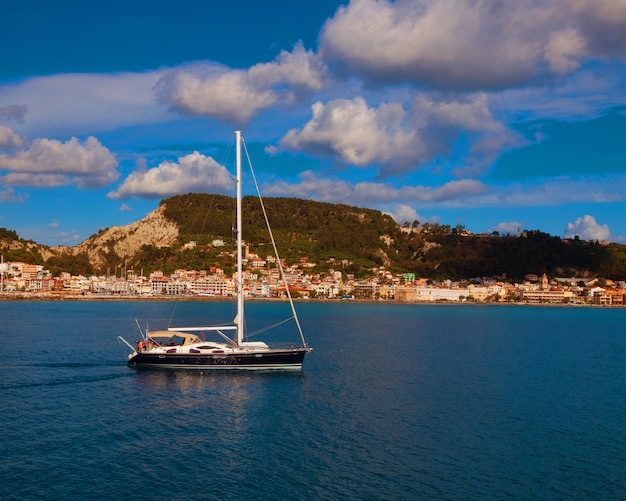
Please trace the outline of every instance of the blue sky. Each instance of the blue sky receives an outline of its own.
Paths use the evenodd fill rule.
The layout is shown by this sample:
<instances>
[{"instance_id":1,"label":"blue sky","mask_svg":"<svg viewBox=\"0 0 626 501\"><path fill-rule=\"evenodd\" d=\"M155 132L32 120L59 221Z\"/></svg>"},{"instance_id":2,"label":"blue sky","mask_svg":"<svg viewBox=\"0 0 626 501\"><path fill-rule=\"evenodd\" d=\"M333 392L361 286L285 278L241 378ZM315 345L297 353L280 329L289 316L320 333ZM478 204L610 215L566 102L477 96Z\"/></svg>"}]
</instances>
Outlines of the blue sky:
<instances>
[{"instance_id":1,"label":"blue sky","mask_svg":"<svg viewBox=\"0 0 626 501\"><path fill-rule=\"evenodd\" d=\"M212 192L232 194L231 159L225 155L234 140L233 130L242 129L264 196L289 196L374 208L392 214L399 223L417 221L464 226L472 232L515 233L518 229L626 243L626 3L622 0L525 0L511 1L371 0L299 2L280 0L264 2L131 1L83 2L61 1L3 5L0 44L5 48L0 66L0 226L16 230L21 237L50 245L75 245L103 228L130 224L156 208L160 200L177 193Z\"/></svg>"}]
</instances>

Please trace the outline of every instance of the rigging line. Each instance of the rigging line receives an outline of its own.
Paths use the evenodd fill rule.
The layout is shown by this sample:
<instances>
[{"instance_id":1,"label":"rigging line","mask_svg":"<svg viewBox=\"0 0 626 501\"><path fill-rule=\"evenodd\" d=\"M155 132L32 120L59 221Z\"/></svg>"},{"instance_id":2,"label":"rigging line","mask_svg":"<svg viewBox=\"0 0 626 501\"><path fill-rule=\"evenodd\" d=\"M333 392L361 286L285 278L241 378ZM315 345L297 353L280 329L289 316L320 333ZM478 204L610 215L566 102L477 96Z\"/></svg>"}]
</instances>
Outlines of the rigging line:
<instances>
[{"instance_id":1,"label":"rigging line","mask_svg":"<svg viewBox=\"0 0 626 501\"><path fill-rule=\"evenodd\" d=\"M218 330L216 330L217 334L223 338L227 343L231 345L236 346L236 342L225 334Z\"/></svg>"},{"instance_id":2,"label":"rigging line","mask_svg":"<svg viewBox=\"0 0 626 501\"><path fill-rule=\"evenodd\" d=\"M289 288L288 282L286 280L283 267L279 256L278 251L273 234L262 198L259 186L253 169L251 160L243 136L242 137L242 142L250 170L253 181L255 186L267 227L277 261L281 277L285 285L286 293L288 297L293 316L295 322L303 344L303 346L307 346L295 308Z\"/></svg>"},{"instance_id":3,"label":"rigging line","mask_svg":"<svg viewBox=\"0 0 626 501\"><path fill-rule=\"evenodd\" d=\"M287 322L291 321L294 317L292 316L276 323L257 330L252 332L247 335L248 338L252 337L267 331L275 328Z\"/></svg>"},{"instance_id":4,"label":"rigging line","mask_svg":"<svg viewBox=\"0 0 626 501\"><path fill-rule=\"evenodd\" d=\"M173 309L168 323L168 327L171 327L172 322L175 311L178 303L174 303L174 307Z\"/></svg>"}]
</instances>

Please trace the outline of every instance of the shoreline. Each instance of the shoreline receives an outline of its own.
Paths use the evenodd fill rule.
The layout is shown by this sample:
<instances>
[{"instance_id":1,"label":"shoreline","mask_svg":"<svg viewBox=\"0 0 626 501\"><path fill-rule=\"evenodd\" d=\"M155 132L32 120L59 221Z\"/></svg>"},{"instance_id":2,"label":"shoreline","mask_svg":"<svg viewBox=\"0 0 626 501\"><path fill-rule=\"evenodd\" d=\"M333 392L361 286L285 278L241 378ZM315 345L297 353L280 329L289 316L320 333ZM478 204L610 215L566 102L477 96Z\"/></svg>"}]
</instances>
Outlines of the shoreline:
<instances>
[{"instance_id":1,"label":"shoreline","mask_svg":"<svg viewBox=\"0 0 626 501\"><path fill-rule=\"evenodd\" d=\"M132 301L146 302L153 301L203 302L220 301L234 301L234 297L216 296L187 296L183 295L173 296L144 296L132 295L128 296L67 294L59 293L41 293L13 292L7 293L0 293L0 302L35 301L49 302L62 301L119 301L123 302ZM568 307L585 307L617 309L626 307L626 305L612 305L588 303L509 302L480 302L438 301L406 301L363 299L314 299L294 298L294 302L341 303L363 303L413 305L467 306L535 306ZM245 301L287 301L287 298L254 297L247 297Z\"/></svg>"}]
</instances>

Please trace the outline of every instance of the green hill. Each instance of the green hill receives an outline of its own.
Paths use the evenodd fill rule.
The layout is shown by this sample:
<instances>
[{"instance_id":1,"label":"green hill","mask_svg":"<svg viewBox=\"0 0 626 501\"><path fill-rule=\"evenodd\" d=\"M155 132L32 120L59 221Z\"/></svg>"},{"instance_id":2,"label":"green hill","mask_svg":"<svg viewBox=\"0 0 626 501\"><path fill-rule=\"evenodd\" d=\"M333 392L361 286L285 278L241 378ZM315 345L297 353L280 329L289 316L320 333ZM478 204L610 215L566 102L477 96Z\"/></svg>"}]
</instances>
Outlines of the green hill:
<instances>
[{"instance_id":1,"label":"green hill","mask_svg":"<svg viewBox=\"0 0 626 501\"><path fill-rule=\"evenodd\" d=\"M306 258L316 264L313 273L322 273L330 268L353 274L358 278L373 275L374 269L383 267L394 273L410 272L428 279L468 279L476 277L499 277L518 282L527 274L546 274L551 277L601 277L626 281L626 245L566 240L537 231L525 231L521 236L471 235L462 227L414 222L410 228L407 222L401 228L391 217L376 210L290 198L266 198L264 202L281 257L291 264ZM6 261L21 261L47 265L54 274L63 271L82 274L101 273L123 266L147 273L158 269L170 273L177 269L207 270L216 266L230 273L233 265L231 254L234 246L235 202L233 198L221 195L185 194L162 200L160 209L168 224L178 229L178 235L166 245L142 244L119 246L120 232L127 236L138 233L138 227L149 224L147 218L127 227L116 229L118 236L96 239L92 237L75 248L73 254L66 249L42 246L20 239L13 230L0 229L0 251ZM270 241L257 198L244 197L243 236L250 250L263 258L271 254ZM119 248L132 249L124 256ZM98 255L97 265L90 256ZM97 235L102 236L109 230L101 230ZM195 247L184 244L195 241ZM225 245L213 245L217 241Z\"/></svg>"},{"instance_id":2,"label":"green hill","mask_svg":"<svg viewBox=\"0 0 626 501\"><path fill-rule=\"evenodd\" d=\"M399 234L399 229L392 217L375 210L290 198L268 198L263 200L281 257L289 263L298 262L302 257L318 263L317 270L336 266L336 262L342 260L351 262L345 265L344 271L357 274L365 274L373 267L393 264L386 254L387 248L382 238ZM199 247L209 244L215 239L222 239L228 245L235 243L232 229L235 225L235 200L229 197L218 195L206 195L186 194L172 197L161 202L165 207L164 216L178 224L181 244L191 240L196 241ZM243 197L243 236L251 251L263 257L271 253L271 240L265 226L263 214L256 197Z\"/></svg>"}]
</instances>

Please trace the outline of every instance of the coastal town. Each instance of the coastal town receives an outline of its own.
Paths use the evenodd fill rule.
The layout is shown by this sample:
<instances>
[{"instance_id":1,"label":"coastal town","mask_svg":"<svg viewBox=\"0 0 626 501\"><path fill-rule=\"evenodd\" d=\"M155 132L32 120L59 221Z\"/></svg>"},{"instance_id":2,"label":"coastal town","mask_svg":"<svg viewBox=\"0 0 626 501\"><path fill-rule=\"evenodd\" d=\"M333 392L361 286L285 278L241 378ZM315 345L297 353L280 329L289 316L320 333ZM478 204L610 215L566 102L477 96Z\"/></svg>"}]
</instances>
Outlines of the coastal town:
<instances>
[{"instance_id":1,"label":"coastal town","mask_svg":"<svg viewBox=\"0 0 626 501\"><path fill-rule=\"evenodd\" d=\"M362 300L391 301L407 303L513 303L582 304L621 306L626 305L626 283L607 280L572 278L550 278L533 274L526 275L523 281L510 283L506 280L482 277L459 281L448 280L437 282L417 277L411 273L395 274L381 267L373 269L371 278L357 279L352 275L341 273L342 262L332 263L337 267L324 273L315 273L316 264L303 257L298 263L289 265L282 263L289 292L293 298L324 300ZM19 262L0 262L0 299L162 299L225 298L235 295L236 276L229 276L220 268L199 271L179 269L169 275L157 270L144 276L142 271L119 268L102 276L74 276L64 271L55 277L42 265ZM265 258L247 252L244 265L245 295L251 298L279 299L286 297L285 283L281 280L277 261L269 256Z\"/></svg>"}]
</instances>

